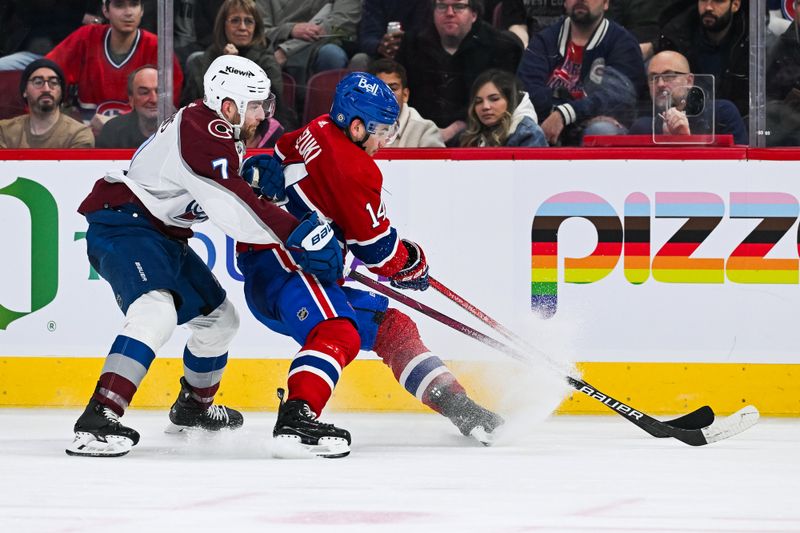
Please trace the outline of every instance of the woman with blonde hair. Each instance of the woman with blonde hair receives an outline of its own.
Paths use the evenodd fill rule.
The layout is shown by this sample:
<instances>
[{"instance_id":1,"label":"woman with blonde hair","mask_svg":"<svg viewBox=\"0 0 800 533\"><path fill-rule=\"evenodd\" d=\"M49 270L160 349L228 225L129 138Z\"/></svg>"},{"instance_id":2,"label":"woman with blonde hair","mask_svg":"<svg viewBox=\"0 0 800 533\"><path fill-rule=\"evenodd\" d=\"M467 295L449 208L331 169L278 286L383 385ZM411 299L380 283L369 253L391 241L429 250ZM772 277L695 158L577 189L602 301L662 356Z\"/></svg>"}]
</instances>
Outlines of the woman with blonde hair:
<instances>
[{"instance_id":1,"label":"woman with blonde hair","mask_svg":"<svg viewBox=\"0 0 800 533\"><path fill-rule=\"evenodd\" d=\"M281 70L272 52L268 51L264 20L253 0L225 0L219 9L214 25L212 42L205 52L191 55L187 60L186 79L181 98L181 106L203 97L203 75L215 58L227 54L239 55L253 61L265 71L271 81L271 91L276 97L275 118L288 128L294 128L293 112L285 107L282 97L283 86Z\"/></svg>"},{"instance_id":2,"label":"woman with blonde hair","mask_svg":"<svg viewBox=\"0 0 800 533\"><path fill-rule=\"evenodd\" d=\"M466 147L504 146L523 147L545 147L547 143L543 132L539 125L534 107L527 93L519 89L519 83L514 74L499 69L492 69L484 72L477 77L471 88L468 112L468 127L462 135L460 145Z\"/></svg>"}]
</instances>

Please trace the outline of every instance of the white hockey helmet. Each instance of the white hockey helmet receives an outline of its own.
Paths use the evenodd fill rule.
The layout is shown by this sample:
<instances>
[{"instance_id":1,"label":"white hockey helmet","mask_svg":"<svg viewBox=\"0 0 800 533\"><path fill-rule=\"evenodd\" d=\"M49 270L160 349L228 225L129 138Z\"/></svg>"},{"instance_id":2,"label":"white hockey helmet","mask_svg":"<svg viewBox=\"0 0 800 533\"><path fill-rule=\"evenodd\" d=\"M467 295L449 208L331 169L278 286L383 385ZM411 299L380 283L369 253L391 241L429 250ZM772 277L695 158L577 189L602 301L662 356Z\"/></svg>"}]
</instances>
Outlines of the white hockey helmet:
<instances>
[{"instance_id":1,"label":"white hockey helmet","mask_svg":"<svg viewBox=\"0 0 800 533\"><path fill-rule=\"evenodd\" d=\"M235 137L237 140L245 120L245 115L249 102L261 102L264 106L266 119L270 118L274 111L275 100L270 91L271 83L265 71L253 61L237 55L230 55L226 54L215 59L209 67L204 76L204 101L205 105L216 112L219 116L227 121L221 110L223 101L228 98L234 101L238 109L240 119L238 124L232 124Z\"/></svg>"}]
</instances>

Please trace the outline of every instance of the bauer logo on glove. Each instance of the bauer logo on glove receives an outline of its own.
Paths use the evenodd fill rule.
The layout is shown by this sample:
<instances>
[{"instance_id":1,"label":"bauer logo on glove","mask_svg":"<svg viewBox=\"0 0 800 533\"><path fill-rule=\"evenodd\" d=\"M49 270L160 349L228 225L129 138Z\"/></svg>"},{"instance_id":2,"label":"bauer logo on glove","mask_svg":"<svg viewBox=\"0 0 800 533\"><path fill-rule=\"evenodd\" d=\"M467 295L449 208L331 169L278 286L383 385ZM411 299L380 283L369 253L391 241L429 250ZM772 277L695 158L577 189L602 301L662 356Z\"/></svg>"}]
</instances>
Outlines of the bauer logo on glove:
<instances>
[{"instance_id":1,"label":"bauer logo on glove","mask_svg":"<svg viewBox=\"0 0 800 533\"><path fill-rule=\"evenodd\" d=\"M342 277L343 268L341 248L330 225L326 222L320 219L317 212L310 212L303 218L298 226L289 236L286 242L287 248L297 264L306 272L316 275L320 281L333 283Z\"/></svg>"}]
</instances>

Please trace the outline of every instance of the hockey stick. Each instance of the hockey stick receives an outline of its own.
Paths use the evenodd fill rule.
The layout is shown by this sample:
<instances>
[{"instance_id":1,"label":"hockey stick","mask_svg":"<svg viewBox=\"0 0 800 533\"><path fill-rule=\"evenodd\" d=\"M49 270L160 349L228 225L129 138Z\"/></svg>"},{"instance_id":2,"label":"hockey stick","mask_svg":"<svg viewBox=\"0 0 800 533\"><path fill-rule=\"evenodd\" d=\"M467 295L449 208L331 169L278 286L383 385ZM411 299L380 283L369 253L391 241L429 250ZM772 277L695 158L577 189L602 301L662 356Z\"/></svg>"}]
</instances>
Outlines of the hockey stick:
<instances>
[{"instance_id":1,"label":"hockey stick","mask_svg":"<svg viewBox=\"0 0 800 533\"><path fill-rule=\"evenodd\" d=\"M753 406L748 406L725 418L706 427L686 429L662 422L600 391L583 380L567 375L565 380L575 389L599 401L630 422L652 435L658 437L665 436L672 437L692 446L700 446L728 438L749 428L757 422L759 413ZM447 316L440 312L408 296L398 292L356 271L351 271L348 276L377 292L389 297L489 346L509 355L513 358L525 363L531 363L530 358L524 353Z\"/></svg>"},{"instance_id":2,"label":"hockey stick","mask_svg":"<svg viewBox=\"0 0 800 533\"><path fill-rule=\"evenodd\" d=\"M499 333L513 343L529 352L534 352L554 368L564 372L560 365L545 354L533 346L525 339L503 325L434 278L429 276L430 285L435 290L461 307ZM674 427L684 429L699 429L709 426L714 422L715 416L711 407L706 405L677 418L662 422ZM657 437L670 437L665 434L652 434Z\"/></svg>"}]
</instances>

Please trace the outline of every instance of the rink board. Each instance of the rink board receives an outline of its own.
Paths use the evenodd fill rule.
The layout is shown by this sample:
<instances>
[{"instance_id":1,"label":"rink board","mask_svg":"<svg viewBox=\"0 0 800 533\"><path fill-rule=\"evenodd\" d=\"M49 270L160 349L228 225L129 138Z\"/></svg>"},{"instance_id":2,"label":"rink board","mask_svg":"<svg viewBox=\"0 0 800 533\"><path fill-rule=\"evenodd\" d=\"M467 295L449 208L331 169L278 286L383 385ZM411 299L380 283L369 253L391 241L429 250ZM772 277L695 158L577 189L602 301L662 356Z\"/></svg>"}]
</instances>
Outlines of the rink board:
<instances>
[{"instance_id":1,"label":"rink board","mask_svg":"<svg viewBox=\"0 0 800 533\"><path fill-rule=\"evenodd\" d=\"M800 296L797 217L800 213L796 153L781 151L781 157L748 158L746 149L659 151L659 160L647 160L637 151L468 151L460 153L435 151L383 154L384 197L390 218L401 234L423 244L434 276L498 320L523 335L555 360L580 361L588 382L655 413L681 411L695 402L712 404L721 412L735 410L744 403L755 403L765 414L798 415L800 344L796 318ZM74 210L104 170L127 166L124 153L108 160L80 159L82 152L61 153L58 160L13 160L11 151L0 169L0 405L81 405L90 390L122 319L107 284L91 270L85 256L86 221ZM242 315L242 327L231 349L231 360L222 391L231 403L253 409L275 408L274 388L282 383L296 344L265 329L248 315L230 241L208 222L200 226L191 246L208 262ZM344 375L333 406L342 409L419 410L373 354L364 354ZM487 371L502 368L505 357L426 318L417 317L425 343L444 360L452 361L460 378L481 395L492 396L481 381ZM187 332L180 329L162 350L133 405L158 407L171 404ZM411 295L479 329L478 322L433 291ZM603 411L592 399L570 396L559 407L564 412Z\"/></svg>"}]
</instances>

